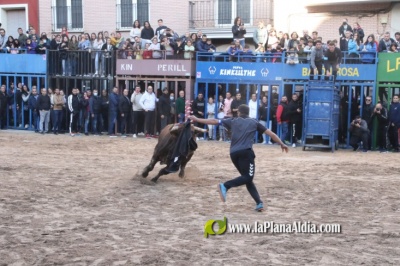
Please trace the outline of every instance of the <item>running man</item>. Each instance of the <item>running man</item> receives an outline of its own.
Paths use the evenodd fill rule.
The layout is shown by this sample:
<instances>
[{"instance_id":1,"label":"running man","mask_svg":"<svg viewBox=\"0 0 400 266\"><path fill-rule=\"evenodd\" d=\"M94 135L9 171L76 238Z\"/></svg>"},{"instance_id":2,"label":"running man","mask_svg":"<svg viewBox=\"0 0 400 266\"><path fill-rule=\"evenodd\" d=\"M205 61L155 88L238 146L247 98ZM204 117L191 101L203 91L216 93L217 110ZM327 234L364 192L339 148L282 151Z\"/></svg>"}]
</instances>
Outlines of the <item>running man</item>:
<instances>
[{"instance_id":1,"label":"running man","mask_svg":"<svg viewBox=\"0 0 400 266\"><path fill-rule=\"evenodd\" d=\"M262 211L264 208L263 203L253 182L253 179L255 171L255 155L252 146L254 141L254 137L256 130L261 134L267 134L277 143L281 146L282 151L288 152L288 148L279 138L275 133L265 127L256 120L249 117L249 107L243 104L238 107L238 117L221 119L204 119L193 116L189 117L193 122L212 125L221 125L231 130L232 134L230 152L230 156L233 163L241 176L226 182L218 184L218 190L222 201L225 202L227 191L231 188L246 185L248 191L256 203L255 211Z\"/></svg>"}]
</instances>

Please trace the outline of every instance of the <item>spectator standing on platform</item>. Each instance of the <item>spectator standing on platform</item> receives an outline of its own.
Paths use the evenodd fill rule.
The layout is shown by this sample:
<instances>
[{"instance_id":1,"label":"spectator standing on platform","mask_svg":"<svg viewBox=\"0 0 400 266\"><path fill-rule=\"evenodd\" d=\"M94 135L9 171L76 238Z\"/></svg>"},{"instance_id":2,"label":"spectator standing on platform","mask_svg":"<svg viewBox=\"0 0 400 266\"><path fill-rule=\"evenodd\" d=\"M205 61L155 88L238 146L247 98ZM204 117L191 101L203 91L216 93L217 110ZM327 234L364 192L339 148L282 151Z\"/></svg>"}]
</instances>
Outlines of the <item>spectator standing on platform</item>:
<instances>
[{"instance_id":1,"label":"spectator standing on platform","mask_svg":"<svg viewBox=\"0 0 400 266\"><path fill-rule=\"evenodd\" d=\"M288 105L288 113L287 113L291 128L292 136L292 147L296 147L298 141L300 141L302 132L301 133L302 125L302 104L299 100L298 96L295 92L292 96L292 100Z\"/></svg>"},{"instance_id":2,"label":"spectator standing on platform","mask_svg":"<svg viewBox=\"0 0 400 266\"><path fill-rule=\"evenodd\" d=\"M348 19L346 18L344 19L343 20L342 24L339 28L339 36L340 38L344 38L345 36L346 31L348 31L353 32L353 31L350 25L348 25Z\"/></svg>"},{"instance_id":3,"label":"spectator standing on platform","mask_svg":"<svg viewBox=\"0 0 400 266\"><path fill-rule=\"evenodd\" d=\"M386 32L385 31L384 36L379 42L379 52L386 52L390 50L390 45L391 47L392 43L395 43L394 38L393 40L390 36L390 32Z\"/></svg>"},{"instance_id":4,"label":"spectator standing on platform","mask_svg":"<svg viewBox=\"0 0 400 266\"><path fill-rule=\"evenodd\" d=\"M141 35L140 37L145 40L152 40L153 37L155 37L154 31L149 22L147 21L144 22L144 27L142 28ZM157 40L158 42L158 37Z\"/></svg>"},{"instance_id":5,"label":"spectator standing on platform","mask_svg":"<svg viewBox=\"0 0 400 266\"><path fill-rule=\"evenodd\" d=\"M78 123L81 105L81 100L77 93L79 93L78 89L74 88L72 89L72 93L68 98L68 108L70 112L70 120L69 131L71 136L74 136L78 131Z\"/></svg>"},{"instance_id":6,"label":"spectator standing on platform","mask_svg":"<svg viewBox=\"0 0 400 266\"><path fill-rule=\"evenodd\" d=\"M322 47L322 42L318 40L317 42L316 40L316 46L311 49L310 60L311 64L310 75L310 80L313 79L314 79L314 75L317 74L318 76L318 80L320 80L320 75L322 75L322 69L324 57L324 53Z\"/></svg>"},{"instance_id":7,"label":"spectator standing on platform","mask_svg":"<svg viewBox=\"0 0 400 266\"><path fill-rule=\"evenodd\" d=\"M165 34L165 32L168 27L164 25L163 21L164 20L160 19L158 21L158 27L156 28L155 35L157 35L158 40L161 41L161 36Z\"/></svg>"},{"instance_id":8,"label":"spectator standing on platform","mask_svg":"<svg viewBox=\"0 0 400 266\"><path fill-rule=\"evenodd\" d=\"M325 53L325 57L326 59L324 62L325 70L325 74L328 78L329 77L333 75L333 80L336 80L337 72L339 68L342 57L342 54L340 49L336 47L334 42L331 41L329 44L328 49Z\"/></svg>"},{"instance_id":9,"label":"spectator standing on platform","mask_svg":"<svg viewBox=\"0 0 400 266\"><path fill-rule=\"evenodd\" d=\"M61 124L63 117L63 108L65 103L64 102L64 98L60 93L60 89L58 88L56 88L53 96L53 100L54 106L53 104L54 115L54 119L53 128L54 134L56 134L57 135L60 130Z\"/></svg>"},{"instance_id":10,"label":"spectator standing on platform","mask_svg":"<svg viewBox=\"0 0 400 266\"><path fill-rule=\"evenodd\" d=\"M234 41L238 40L240 43L242 48L245 44L245 38L246 30L243 23L241 18L240 17L236 17L234 21L234 25L232 26L233 40Z\"/></svg>"},{"instance_id":11,"label":"spectator standing on platform","mask_svg":"<svg viewBox=\"0 0 400 266\"><path fill-rule=\"evenodd\" d=\"M400 151L399 149L399 145L400 141L399 142L400 130L400 110L399 95L395 94L392 99L392 103L390 106L388 117L389 123L389 130L391 133L392 145L395 151L398 152Z\"/></svg>"},{"instance_id":12,"label":"spectator standing on platform","mask_svg":"<svg viewBox=\"0 0 400 266\"><path fill-rule=\"evenodd\" d=\"M100 135L101 133L99 129L100 128L102 128L101 109L102 102L102 98L98 95L98 91L99 90L95 89L93 91L93 95L90 97L89 102L90 111L92 122L92 134L95 135Z\"/></svg>"},{"instance_id":13,"label":"spectator standing on platform","mask_svg":"<svg viewBox=\"0 0 400 266\"><path fill-rule=\"evenodd\" d=\"M253 39L255 46L258 46L260 43L264 48L266 44L268 39L268 31L264 24L264 21L262 20L261 19L258 23L258 28L254 31L253 35Z\"/></svg>"}]
</instances>

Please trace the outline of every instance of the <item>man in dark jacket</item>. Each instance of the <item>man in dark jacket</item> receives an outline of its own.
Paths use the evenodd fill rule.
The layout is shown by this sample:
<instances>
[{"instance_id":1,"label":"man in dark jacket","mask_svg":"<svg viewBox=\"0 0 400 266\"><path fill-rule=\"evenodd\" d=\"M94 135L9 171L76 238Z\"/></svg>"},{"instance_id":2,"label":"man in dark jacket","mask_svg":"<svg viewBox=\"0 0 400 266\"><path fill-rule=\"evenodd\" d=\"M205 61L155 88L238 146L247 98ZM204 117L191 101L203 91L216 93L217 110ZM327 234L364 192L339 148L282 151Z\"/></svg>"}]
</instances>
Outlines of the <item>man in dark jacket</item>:
<instances>
[{"instance_id":1,"label":"man in dark jacket","mask_svg":"<svg viewBox=\"0 0 400 266\"><path fill-rule=\"evenodd\" d=\"M342 55L341 51L337 46L336 48L335 42L330 42L328 46L328 50L325 53L326 60L324 61L325 71L326 76L328 77L333 75L335 80L337 75L337 71L339 68L342 57ZM332 71L331 69L332 66Z\"/></svg>"},{"instance_id":2,"label":"man in dark jacket","mask_svg":"<svg viewBox=\"0 0 400 266\"><path fill-rule=\"evenodd\" d=\"M33 126L35 130L35 132L39 132L39 123L38 125L39 119L39 113L37 109L36 110L36 105L38 97L39 97L38 94L36 86L35 85L32 89L31 94L28 100L28 106L31 111L33 123Z\"/></svg>"},{"instance_id":3,"label":"man in dark jacket","mask_svg":"<svg viewBox=\"0 0 400 266\"><path fill-rule=\"evenodd\" d=\"M386 152L387 152L387 145L386 141L387 129L388 122L387 111L382 105L381 103L377 103L373 111L371 122L371 125L373 120L376 116L377 120L377 131L376 129L377 137L377 144L381 153Z\"/></svg>"},{"instance_id":4,"label":"man in dark jacket","mask_svg":"<svg viewBox=\"0 0 400 266\"><path fill-rule=\"evenodd\" d=\"M78 95L78 91L77 87L72 89L72 93L68 98L68 108L70 112L70 122L69 131L71 136L75 135L77 131L77 124L78 122L81 105L81 101L79 96Z\"/></svg>"},{"instance_id":5,"label":"man in dark jacket","mask_svg":"<svg viewBox=\"0 0 400 266\"><path fill-rule=\"evenodd\" d=\"M247 104L246 103L245 101L241 99L241 93L239 92L237 93L236 94L235 99L232 101L231 106L231 110L233 117L237 117L238 115L238 107L243 104Z\"/></svg>"},{"instance_id":6,"label":"man in dark jacket","mask_svg":"<svg viewBox=\"0 0 400 266\"><path fill-rule=\"evenodd\" d=\"M159 100L158 104L159 108L159 112L161 125L161 131L167 124L168 126L169 120L171 107L170 104L169 92L167 87L164 87L162 92L163 92Z\"/></svg>"},{"instance_id":7,"label":"man in dark jacket","mask_svg":"<svg viewBox=\"0 0 400 266\"><path fill-rule=\"evenodd\" d=\"M1 85L0 90L0 129L3 129L5 126L6 122L7 104L7 100L6 89L5 85Z\"/></svg>"},{"instance_id":8,"label":"man in dark jacket","mask_svg":"<svg viewBox=\"0 0 400 266\"><path fill-rule=\"evenodd\" d=\"M366 121L370 132L369 146L368 149L371 150L371 146L372 138L371 136L373 131L373 121L372 116L374 113L375 106L372 103L372 98L371 96L367 96L365 99L365 103L363 107L362 114L362 119Z\"/></svg>"},{"instance_id":9,"label":"man in dark jacket","mask_svg":"<svg viewBox=\"0 0 400 266\"><path fill-rule=\"evenodd\" d=\"M392 137L392 144L394 149L398 152L399 150L399 140L398 140L400 133L400 111L399 94L398 96L397 94L393 96L392 103L390 106L388 117L389 123L390 131L393 132Z\"/></svg>"},{"instance_id":10,"label":"man in dark jacket","mask_svg":"<svg viewBox=\"0 0 400 266\"><path fill-rule=\"evenodd\" d=\"M127 120L128 122L130 118L131 104L129 97L128 99L128 94L129 90L124 88L123 95L120 96L118 106L121 118L121 137L126 137L127 125Z\"/></svg>"},{"instance_id":11,"label":"man in dark jacket","mask_svg":"<svg viewBox=\"0 0 400 266\"><path fill-rule=\"evenodd\" d=\"M390 47L393 43L395 43L394 39L390 37L390 32L385 32L384 36L379 42L379 46L378 48L379 52L385 52L389 51Z\"/></svg>"},{"instance_id":12,"label":"man in dark jacket","mask_svg":"<svg viewBox=\"0 0 400 266\"><path fill-rule=\"evenodd\" d=\"M42 88L41 90L41 94L38 98L36 104L36 109L39 110L40 115L40 119L39 130L41 134L48 133L49 128L50 113L51 101L46 88ZM44 126L43 128L43 124L44 122Z\"/></svg>"},{"instance_id":13,"label":"man in dark jacket","mask_svg":"<svg viewBox=\"0 0 400 266\"><path fill-rule=\"evenodd\" d=\"M205 103L204 99L203 94L202 92L199 92L197 97L193 102L192 107L193 115L199 118L204 118L205 107ZM204 133L200 133L199 132L197 140L198 139L200 138L203 139L203 137L202 137ZM196 126L201 127L203 126L198 123L196 123Z\"/></svg>"},{"instance_id":14,"label":"man in dark jacket","mask_svg":"<svg viewBox=\"0 0 400 266\"><path fill-rule=\"evenodd\" d=\"M102 122L101 116L102 98L98 95L98 91L99 90L95 89L93 91L93 95L94 96L90 97L89 102L90 112L92 120L92 134L95 135L102 135L98 129L102 127L101 122ZM100 124L98 128L97 123L101 123Z\"/></svg>"},{"instance_id":15,"label":"man in dark jacket","mask_svg":"<svg viewBox=\"0 0 400 266\"><path fill-rule=\"evenodd\" d=\"M110 137L116 137L115 134L115 128L114 128L117 118L119 104L118 89L119 88L115 87L114 86L113 91L109 96L109 124L108 133Z\"/></svg>"},{"instance_id":16,"label":"man in dark jacket","mask_svg":"<svg viewBox=\"0 0 400 266\"><path fill-rule=\"evenodd\" d=\"M302 113L302 108L301 103L298 98L299 98L297 94L295 92L292 96L292 101L289 103L288 108L288 117L290 122L292 133L292 147L296 147L296 145L297 141L301 139L301 135Z\"/></svg>"},{"instance_id":17,"label":"man in dark jacket","mask_svg":"<svg viewBox=\"0 0 400 266\"><path fill-rule=\"evenodd\" d=\"M369 132L370 134L368 127L367 122L359 117L361 116L356 116L354 120L351 122L349 130L351 134L350 142L350 146L352 146L354 151L358 150L359 146L358 144L361 140L362 141L363 145L363 152L367 152L368 150Z\"/></svg>"}]
</instances>

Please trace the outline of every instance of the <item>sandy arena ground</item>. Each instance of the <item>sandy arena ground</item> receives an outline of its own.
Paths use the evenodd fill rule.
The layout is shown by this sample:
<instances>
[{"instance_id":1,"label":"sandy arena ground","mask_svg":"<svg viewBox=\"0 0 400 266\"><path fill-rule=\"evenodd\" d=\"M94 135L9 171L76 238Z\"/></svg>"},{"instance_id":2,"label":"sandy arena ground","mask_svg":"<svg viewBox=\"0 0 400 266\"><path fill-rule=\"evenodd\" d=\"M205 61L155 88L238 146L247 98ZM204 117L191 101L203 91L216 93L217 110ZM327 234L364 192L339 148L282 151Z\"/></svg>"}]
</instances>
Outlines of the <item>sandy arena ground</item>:
<instances>
[{"instance_id":1,"label":"sandy arena ground","mask_svg":"<svg viewBox=\"0 0 400 266\"><path fill-rule=\"evenodd\" d=\"M361 265L400 265L400 193L399 154L357 153L347 150L341 150L333 154L329 151L306 151L290 148L289 154L282 154L278 146L255 145L256 159L255 183L267 207L266 212L258 213L253 210L255 206L245 187L229 190L226 204L220 202L216 187L217 183L238 176L228 156L228 143L202 141L188 166L186 178L181 179L176 175L161 177L156 186L143 185L135 175L149 162L157 140L140 138L75 137L48 135L44 136L28 132L0 131L0 265L234 265ZM230 223L249 223L271 221L278 223L292 223L296 221L309 221L315 223L339 223L342 227L342 234L227 234L204 238L204 223L210 219L222 219L225 215ZM162 167L157 165L150 178Z\"/></svg>"}]
</instances>

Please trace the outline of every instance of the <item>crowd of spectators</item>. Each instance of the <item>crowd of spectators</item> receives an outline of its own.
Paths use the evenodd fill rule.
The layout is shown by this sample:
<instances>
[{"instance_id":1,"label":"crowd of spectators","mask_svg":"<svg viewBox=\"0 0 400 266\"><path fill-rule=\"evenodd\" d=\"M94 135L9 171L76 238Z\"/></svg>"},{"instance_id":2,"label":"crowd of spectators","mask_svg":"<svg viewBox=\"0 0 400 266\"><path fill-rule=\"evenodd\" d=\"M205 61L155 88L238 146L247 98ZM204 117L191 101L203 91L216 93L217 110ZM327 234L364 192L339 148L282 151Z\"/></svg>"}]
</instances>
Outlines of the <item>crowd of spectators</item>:
<instances>
[{"instance_id":1,"label":"crowd of spectators","mask_svg":"<svg viewBox=\"0 0 400 266\"><path fill-rule=\"evenodd\" d=\"M71 35L65 27L60 34L52 35L50 40L44 32L39 37L33 27L26 33L19 27L17 39L6 35L5 29L0 29L0 47L2 52L13 53L45 54L46 50L57 51L60 57L62 75L74 75L82 72L73 60L72 52L86 51L85 59L91 59L90 69L83 70L89 74L102 76L110 74L108 56L114 51L120 59L192 59L194 52L198 52L225 55L232 61L253 62L281 62L285 60L287 64L310 63L311 75L321 74L323 65L329 75L336 76L336 71L343 59L350 63L374 63L376 52L398 52L400 48L400 33L396 32L393 39L387 31L379 41L372 34L366 35L360 25L356 21L351 28L346 18L339 28L339 40L330 40L325 43L315 30L310 36L305 29L301 38L297 32L288 33L278 32L270 25L265 25L263 21L258 21L258 26L253 35L253 43L246 42L246 28L239 16L232 27L232 41L225 51L218 51L210 38L200 31L193 33L188 32L181 36L164 24L162 19L158 20L158 27L154 30L147 20L142 25L136 20L127 38L122 37L120 32L110 34L106 31L88 34ZM68 98L64 94L64 90L39 89L34 86L30 88L20 82L15 88L13 83L8 89L2 84L0 92L0 128L6 128L6 114L9 113L9 125L16 124L21 128L27 128L30 120L35 131L41 133L50 133L67 132L73 136L80 133L98 135L107 132L110 137L115 137L118 131L122 137L144 135L149 138L156 136L166 124L176 121L181 122L184 117L184 91L180 91L176 100L173 92L164 88L157 97L152 87L144 88L136 87L133 93L126 89L120 95L117 87L112 92L74 88ZM276 91L272 91L273 98L269 102L267 95L260 95L259 102L255 93L248 102L241 100L241 94L237 93L233 98L230 92L222 93L217 101L212 97L205 100L202 93L198 94L192 105L194 115L202 117L234 117L238 106L242 103L249 104L251 117L264 122L276 133L278 124L282 126L282 141L292 141L292 147L296 146L301 138L301 117L302 107L297 94L291 95L292 100L283 95L279 104ZM396 129L389 132L395 133L400 126L393 117L389 118L385 115L395 112L386 111L385 106L379 105L373 110L382 110L381 114L375 111L363 118L368 126L372 117L378 117L379 122L386 121L385 132L389 131L390 126ZM350 130L355 131L351 143L356 150L360 141L364 143L363 149L369 149L372 128L367 128L369 134L367 139L364 131L357 130L359 125L365 125L357 117L350 125ZM211 126L207 137L212 140L215 136L222 141L230 141L229 133L222 127L215 128ZM260 142L272 144L266 136L260 136ZM380 149L387 145L382 144L383 138L378 132ZM251 43L257 47L253 52L250 48ZM398 142L391 145L398 150Z\"/></svg>"}]
</instances>

